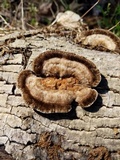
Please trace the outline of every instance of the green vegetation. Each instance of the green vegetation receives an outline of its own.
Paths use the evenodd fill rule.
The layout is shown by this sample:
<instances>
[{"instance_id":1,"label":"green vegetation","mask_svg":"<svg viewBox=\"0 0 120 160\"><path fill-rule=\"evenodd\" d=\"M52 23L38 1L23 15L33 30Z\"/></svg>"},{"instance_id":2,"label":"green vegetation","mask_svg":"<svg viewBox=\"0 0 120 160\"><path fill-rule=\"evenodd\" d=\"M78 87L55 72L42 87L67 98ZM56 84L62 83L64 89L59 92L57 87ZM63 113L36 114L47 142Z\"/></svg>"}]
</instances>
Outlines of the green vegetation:
<instances>
[{"instance_id":1,"label":"green vegetation","mask_svg":"<svg viewBox=\"0 0 120 160\"><path fill-rule=\"evenodd\" d=\"M31 19L29 21L30 25L35 26L38 24L37 19L37 14L38 10L34 3L29 3L29 5L28 9L30 13L31 17Z\"/></svg>"},{"instance_id":2,"label":"green vegetation","mask_svg":"<svg viewBox=\"0 0 120 160\"><path fill-rule=\"evenodd\" d=\"M2 7L5 9L9 9L10 7L10 2L9 4L8 0L3 0Z\"/></svg>"},{"instance_id":3,"label":"green vegetation","mask_svg":"<svg viewBox=\"0 0 120 160\"><path fill-rule=\"evenodd\" d=\"M115 8L112 8L112 7L111 3L108 3L106 10L102 9L99 5L99 9L101 10L102 14L102 16L100 20L99 19L99 24L101 27L102 28L110 29L111 27L112 31L113 32L118 36L120 37L120 3L117 4ZM112 28L113 26L113 30Z\"/></svg>"}]
</instances>

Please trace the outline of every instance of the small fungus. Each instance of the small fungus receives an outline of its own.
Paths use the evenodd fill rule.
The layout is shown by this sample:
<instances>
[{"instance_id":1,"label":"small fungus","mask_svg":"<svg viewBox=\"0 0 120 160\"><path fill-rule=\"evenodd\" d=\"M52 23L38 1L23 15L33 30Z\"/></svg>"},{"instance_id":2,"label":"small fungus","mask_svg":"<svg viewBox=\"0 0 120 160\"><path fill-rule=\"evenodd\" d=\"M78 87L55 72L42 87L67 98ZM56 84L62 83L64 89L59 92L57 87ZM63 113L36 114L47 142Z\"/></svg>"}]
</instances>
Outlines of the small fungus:
<instances>
[{"instance_id":1,"label":"small fungus","mask_svg":"<svg viewBox=\"0 0 120 160\"><path fill-rule=\"evenodd\" d=\"M22 90L22 94L25 101L25 102L33 108L43 113L66 113L70 111L72 107L72 102L77 102L79 106L85 108L90 106L94 103L97 98L98 94L96 90L91 88L92 87L96 87L99 83L101 79L101 76L99 71L93 63L84 57L71 53L56 50L52 51L47 51L41 54L36 58L35 59L33 63L33 71L27 70L22 71L19 75L18 80L18 87Z\"/></svg>"},{"instance_id":2,"label":"small fungus","mask_svg":"<svg viewBox=\"0 0 120 160\"><path fill-rule=\"evenodd\" d=\"M88 45L92 47L93 48L98 47L102 47L104 49L111 50L109 51L114 51L120 53L120 46L119 48L120 43L120 39L111 32L107 30L101 29L94 29L87 31L83 33L83 38L79 41L81 41L83 45Z\"/></svg>"}]
</instances>

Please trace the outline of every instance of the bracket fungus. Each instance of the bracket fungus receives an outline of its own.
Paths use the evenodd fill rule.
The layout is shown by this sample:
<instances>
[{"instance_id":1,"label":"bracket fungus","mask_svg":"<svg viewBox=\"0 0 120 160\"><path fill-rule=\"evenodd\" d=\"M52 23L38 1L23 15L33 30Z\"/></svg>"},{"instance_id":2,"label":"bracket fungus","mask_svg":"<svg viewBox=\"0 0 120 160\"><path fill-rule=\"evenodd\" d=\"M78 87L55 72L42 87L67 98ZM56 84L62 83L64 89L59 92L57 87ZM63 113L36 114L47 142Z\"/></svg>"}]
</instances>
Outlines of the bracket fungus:
<instances>
[{"instance_id":1,"label":"bracket fungus","mask_svg":"<svg viewBox=\"0 0 120 160\"><path fill-rule=\"evenodd\" d=\"M102 49L107 49L107 50L116 52L120 53L120 38L116 36L111 32L107 30L103 29L91 29L93 30L85 31L83 34L83 35L82 39L80 34L80 40L79 39L79 35L76 40L78 44L79 42L79 40L83 45L92 47L93 48L98 47L99 50L99 48Z\"/></svg>"},{"instance_id":2,"label":"bracket fungus","mask_svg":"<svg viewBox=\"0 0 120 160\"><path fill-rule=\"evenodd\" d=\"M75 102L80 106L84 108L91 106L95 101L97 98L98 94L96 90L91 87L96 87L99 83L101 79L101 76L99 71L96 67L94 63L83 57L79 55L67 52L57 51L59 50L54 50L52 51L47 51L42 53L37 57L35 59L33 63L33 71L27 70L22 71L19 75L18 80L18 87L21 89L23 97L26 103L31 106L35 109L43 113L65 113L69 112L72 108L73 101L74 102Z\"/></svg>"}]
</instances>

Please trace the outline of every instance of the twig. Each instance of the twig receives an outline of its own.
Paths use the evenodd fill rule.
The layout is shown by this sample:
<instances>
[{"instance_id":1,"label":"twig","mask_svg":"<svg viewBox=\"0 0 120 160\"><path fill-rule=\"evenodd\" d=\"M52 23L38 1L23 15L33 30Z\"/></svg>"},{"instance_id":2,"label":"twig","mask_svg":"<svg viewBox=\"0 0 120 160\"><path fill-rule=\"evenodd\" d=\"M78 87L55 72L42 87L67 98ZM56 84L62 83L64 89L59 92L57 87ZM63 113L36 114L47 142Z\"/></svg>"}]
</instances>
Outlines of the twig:
<instances>
[{"instance_id":1,"label":"twig","mask_svg":"<svg viewBox=\"0 0 120 160\"><path fill-rule=\"evenodd\" d=\"M66 7L66 5L64 1L62 0L60 0L60 1L64 7L65 9Z\"/></svg>"},{"instance_id":2,"label":"twig","mask_svg":"<svg viewBox=\"0 0 120 160\"><path fill-rule=\"evenodd\" d=\"M25 30L24 15L23 2L23 0L21 0L21 19L22 25L22 29Z\"/></svg>"},{"instance_id":3,"label":"twig","mask_svg":"<svg viewBox=\"0 0 120 160\"><path fill-rule=\"evenodd\" d=\"M55 18L55 15L51 7L50 6L50 10L52 14L53 18Z\"/></svg>"},{"instance_id":4,"label":"twig","mask_svg":"<svg viewBox=\"0 0 120 160\"><path fill-rule=\"evenodd\" d=\"M8 23L7 22L0 14L0 17L6 25L10 27L11 28L13 27Z\"/></svg>"},{"instance_id":5,"label":"twig","mask_svg":"<svg viewBox=\"0 0 120 160\"><path fill-rule=\"evenodd\" d=\"M93 5L93 6L84 13L81 17L82 19L85 15L86 16L87 13L91 11L89 10L91 10L101 1L99 0Z\"/></svg>"},{"instance_id":6,"label":"twig","mask_svg":"<svg viewBox=\"0 0 120 160\"><path fill-rule=\"evenodd\" d=\"M28 23L25 24L27 25L33 29L35 30L37 29Z\"/></svg>"},{"instance_id":7,"label":"twig","mask_svg":"<svg viewBox=\"0 0 120 160\"><path fill-rule=\"evenodd\" d=\"M16 18L19 11L20 11L21 7L21 1L17 7L15 14L15 16L13 18L12 23L15 24L13 23L17 21L17 18Z\"/></svg>"},{"instance_id":8,"label":"twig","mask_svg":"<svg viewBox=\"0 0 120 160\"><path fill-rule=\"evenodd\" d=\"M109 29L107 30L110 31L116 27L116 26L120 24L120 21L117 23Z\"/></svg>"},{"instance_id":9,"label":"twig","mask_svg":"<svg viewBox=\"0 0 120 160\"><path fill-rule=\"evenodd\" d=\"M56 1L57 0L53 0L56 6L57 10L57 15L59 12L59 7Z\"/></svg>"}]
</instances>

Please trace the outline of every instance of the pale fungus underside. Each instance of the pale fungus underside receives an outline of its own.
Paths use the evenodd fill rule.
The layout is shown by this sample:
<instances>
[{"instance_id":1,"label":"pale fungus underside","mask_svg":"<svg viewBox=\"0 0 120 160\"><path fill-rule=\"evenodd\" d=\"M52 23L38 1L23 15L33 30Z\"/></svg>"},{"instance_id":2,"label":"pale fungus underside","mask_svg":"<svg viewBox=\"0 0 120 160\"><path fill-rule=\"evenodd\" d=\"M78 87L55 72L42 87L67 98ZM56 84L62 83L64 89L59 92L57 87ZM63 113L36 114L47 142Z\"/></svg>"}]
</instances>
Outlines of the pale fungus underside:
<instances>
[{"instance_id":1,"label":"pale fungus underside","mask_svg":"<svg viewBox=\"0 0 120 160\"><path fill-rule=\"evenodd\" d=\"M34 60L33 65L33 71L27 70L22 71L19 75L18 80L18 87L21 89L23 97L26 103L32 107L33 108L43 113L65 113L69 112L72 108L73 101L74 102L75 102L80 106L84 108L91 106L96 100L98 95L97 91L96 90L91 88L92 87L96 87L99 83L101 79L101 76L99 71L93 63L84 57L71 53L59 51L58 50L55 50L51 51L47 51L41 54Z\"/></svg>"}]
</instances>

